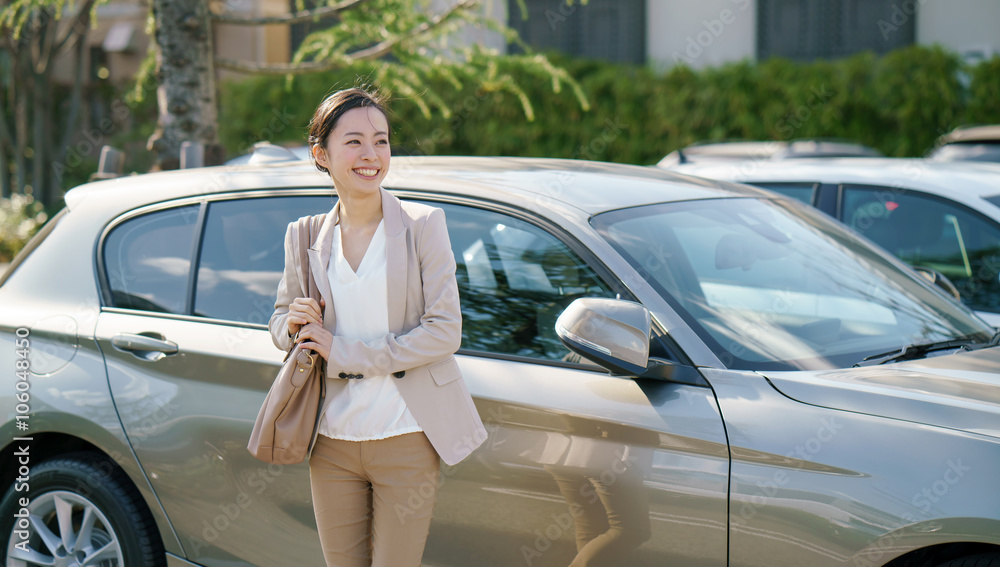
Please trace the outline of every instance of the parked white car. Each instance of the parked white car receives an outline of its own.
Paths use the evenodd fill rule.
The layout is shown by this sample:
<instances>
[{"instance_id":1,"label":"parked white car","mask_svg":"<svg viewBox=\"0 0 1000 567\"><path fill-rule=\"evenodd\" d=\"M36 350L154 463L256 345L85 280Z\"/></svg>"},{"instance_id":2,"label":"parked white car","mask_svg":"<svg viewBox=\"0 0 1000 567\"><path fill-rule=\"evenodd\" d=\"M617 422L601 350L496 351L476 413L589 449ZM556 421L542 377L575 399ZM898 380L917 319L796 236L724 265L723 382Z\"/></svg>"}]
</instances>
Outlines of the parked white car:
<instances>
[{"instance_id":1,"label":"parked white car","mask_svg":"<svg viewBox=\"0 0 1000 567\"><path fill-rule=\"evenodd\" d=\"M940 137L934 149L928 153L927 158L936 161L973 161L1000 162L1000 125L981 125L960 127Z\"/></svg>"},{"instance_id":2,"label":"parked white car","mask_svg":"<svg viewBox=\"0 0 1000 567\"><path fill-rule=\"evenodd\" d=\"M812 205L841 221L911 265L936 270L951 280L961 295L961 300L992 325L1000 327L1000 164L976 162L933 162L919 159L867 158L828 158L776 161L762 160L677 164L666 168L673 171L714 179L747 183L775 191Z\"/></svg>"}]
</instances>

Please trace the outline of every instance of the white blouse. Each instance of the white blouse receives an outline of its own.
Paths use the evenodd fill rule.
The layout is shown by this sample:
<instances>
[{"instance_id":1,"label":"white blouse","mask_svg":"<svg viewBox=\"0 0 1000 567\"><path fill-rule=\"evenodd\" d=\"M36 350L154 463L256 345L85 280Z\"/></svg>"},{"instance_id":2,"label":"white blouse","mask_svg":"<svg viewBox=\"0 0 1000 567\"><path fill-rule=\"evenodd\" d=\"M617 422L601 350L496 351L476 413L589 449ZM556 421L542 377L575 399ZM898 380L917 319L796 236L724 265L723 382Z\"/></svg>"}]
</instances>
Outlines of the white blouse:
<instances>
[{"instance_id":1,"label":"white blouse","mask_svg":"<svg viewBox=\"0 0 1000 567\"><path fill-rule=\"evenodd\" d=\"M380 222L355 273L343 253L340 225L334 227L333 240L328 272L336 317L335 335L370 341L382 340L388 333L388 310L387 279L384 223ZM422 430L409 411L395 383L396 378L389 375L373 376L366 375L361 379L346 379L347 383L333 395L319 428L319 434L336 439L354 441L376 440ZM349 372L353 369L342 369Z\"/></svg>"}]
</instances>

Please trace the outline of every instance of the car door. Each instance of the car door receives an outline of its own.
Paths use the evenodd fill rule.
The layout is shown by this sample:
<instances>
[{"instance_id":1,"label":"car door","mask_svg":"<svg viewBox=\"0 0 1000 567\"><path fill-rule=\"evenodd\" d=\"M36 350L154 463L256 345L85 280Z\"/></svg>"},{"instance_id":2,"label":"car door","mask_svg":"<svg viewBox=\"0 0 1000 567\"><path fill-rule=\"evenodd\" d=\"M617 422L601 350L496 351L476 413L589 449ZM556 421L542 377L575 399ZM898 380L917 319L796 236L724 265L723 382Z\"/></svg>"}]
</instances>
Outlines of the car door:
<instances>
[{"instance_id":1,"label":"car door","mask_svg":"<svg viewBox=\"0 0 1000 567\"><path fill-rule=\"evenodd\" d=\"M424 559L424 565L564 566L587 558L594 565L726 565L727 552L727 501L729 456L721 417L711 388L704 386L612 376L568 351L555 336L554 323L559 314L575 297L611 296L624 289L579 243L524 213L490 206L434 202L445 210L455 258L463 313L463 341L458 360L489 434L486 443L457 467L442 467L441 485ZM673 356L659 341L652 348L663 358Z\"/></svg>"},{"instance_id":2,"label":"car door","mask_svg":"<svg viewBox=\"0 0 1000 567\"><path fill-rule=\"evenodd\" d=\"M281 362L283 353L274 347L266 328L284 261L284 235L287 224L299 217L329 210L333 203L329 194L306 193L241 195L204 202L173 203L134 213L113 223L102 240L100 257L105 297L96 332L106 363L111 390L124 430L189 559L207 567L240 564L274 567L323 563L313 518L307 465L268 465L254 459L245 447L257 412Z\"/></svg>"}]
</instances>

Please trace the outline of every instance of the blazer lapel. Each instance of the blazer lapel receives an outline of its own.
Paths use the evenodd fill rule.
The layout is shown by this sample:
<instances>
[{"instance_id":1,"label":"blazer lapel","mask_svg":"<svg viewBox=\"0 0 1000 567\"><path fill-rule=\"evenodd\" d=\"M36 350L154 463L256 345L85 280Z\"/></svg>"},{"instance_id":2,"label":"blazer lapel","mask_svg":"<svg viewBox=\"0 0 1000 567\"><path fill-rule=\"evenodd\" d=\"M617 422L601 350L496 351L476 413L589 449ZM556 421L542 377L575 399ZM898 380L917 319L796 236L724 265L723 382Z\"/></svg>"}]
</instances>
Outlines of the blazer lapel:
<instances>
[{"instance_id":1,"label":"blazer lapel","mask_svg":"<svg viewBox=\"0 0 1000 567\"><path fill-rule=\"evenodd\" d=\"M407 288L406 275L408 271L406 263L407 259L406 249L405 232L400 201L384 189L381 189L383 219L386 238L386 265L389 332L397 334L402 333L406 306L406 296Z\"/></svg>"},{"instance_id":2,"label":"blazer lapel","mask_svg":"<svg viewBox=\"0 0 1000 567\"><path fill-rule=\"evenodd\" d=\"M310 270L317 285L321 296L325 302L323 326L332 332L335 332L335 315L328 272L329 263L331 259L333 231L339 217L339 199L332 211L327 215L318 232L314 242L307 251Z\"/></svg>"}]
</instances>

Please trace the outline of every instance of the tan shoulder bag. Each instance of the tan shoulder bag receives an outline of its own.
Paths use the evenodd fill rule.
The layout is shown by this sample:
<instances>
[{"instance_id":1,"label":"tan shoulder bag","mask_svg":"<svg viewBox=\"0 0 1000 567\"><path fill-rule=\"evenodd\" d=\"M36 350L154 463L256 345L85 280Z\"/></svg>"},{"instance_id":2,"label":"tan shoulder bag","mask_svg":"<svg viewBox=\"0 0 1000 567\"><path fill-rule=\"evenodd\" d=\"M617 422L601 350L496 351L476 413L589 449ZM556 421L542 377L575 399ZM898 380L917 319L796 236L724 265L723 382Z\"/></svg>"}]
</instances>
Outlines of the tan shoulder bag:
<instances>
[{"instance_id":1,"label":"tan shoulder bag","mask_svg":"<svg viewBox=\"0 0 1000 567\"><path fill-rule=\"evenodd\" d=\"M310 350L301 348L296 334L279 371L260 409L248 443L248 450L259 460L273 464L297 464L306 460L320 417L319 412L322 407L326 392L326 361L319 355ZM307 222L299 225L300 265L303 273L299 274L306 286L308 296L318 301L321 297L311 272L305 249L312 241L312 227L317 223Z\"/></svg>"}]
</instances>

